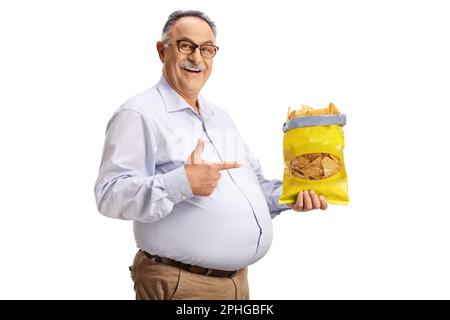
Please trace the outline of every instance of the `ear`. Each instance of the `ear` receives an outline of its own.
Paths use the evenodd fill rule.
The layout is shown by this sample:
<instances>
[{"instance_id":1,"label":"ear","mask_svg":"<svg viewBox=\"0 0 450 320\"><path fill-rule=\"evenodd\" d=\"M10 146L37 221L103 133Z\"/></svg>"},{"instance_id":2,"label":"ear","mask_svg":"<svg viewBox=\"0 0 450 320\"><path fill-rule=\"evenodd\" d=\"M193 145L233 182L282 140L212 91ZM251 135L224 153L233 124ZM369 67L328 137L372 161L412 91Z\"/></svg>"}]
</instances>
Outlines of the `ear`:
<instances>
[{"instance_id":1,"label":"ear","mask_svg":"<svg viewBox=\"0 0 450 320\"><path fill-rule=\"evenodd\" d=\"M162 41L158 41L156 44L156 46L160 60L162 61L160 62L164 62L164 55L165 57L164 49L165 51L164 43Z\"/></svg>"}]
</instances>

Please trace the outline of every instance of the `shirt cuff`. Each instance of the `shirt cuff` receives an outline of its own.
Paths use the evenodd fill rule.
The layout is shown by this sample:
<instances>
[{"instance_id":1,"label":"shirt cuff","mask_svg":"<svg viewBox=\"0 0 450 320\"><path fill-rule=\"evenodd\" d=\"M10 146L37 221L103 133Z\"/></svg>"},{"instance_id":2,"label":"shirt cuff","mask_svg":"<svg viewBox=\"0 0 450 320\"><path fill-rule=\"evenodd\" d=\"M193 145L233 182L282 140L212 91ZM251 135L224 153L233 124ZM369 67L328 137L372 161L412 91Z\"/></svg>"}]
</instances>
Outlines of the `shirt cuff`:
<instances>
[{"instance_id":1,"label":"shirt cuff","mask_svg":"<svg viewBox=\"0 0 450 320\"><path fill-rule=\"evenodd\" d=\"M282 211L292 209L286 204L278 204L278 206Z\"/></svg>"},{"instance_id":2,"label":"shirt cuff","mask_svg":"<svg viewBox=\"0 0 450 320\"><path fill-rule=\"evenodd\" d=\"M278 210L270 212L270 215L272 219L279 215L281 212L291 209L291 208L286 205L288 204L279 204Z\"/></svg>"},{"instance_id":3,"label":"shirt cuff","mask_svg":"<svg viewBox=\"0 0 450 320\"><path fill-rule=\"evenodd\" d=\"M280 181L280 184L277 189L276 188L272 196L272 201L273 205L272 209L270 213L272 219L274 218L282 212L287 210L292 209L286 204L281 204L279 203L279 199L281 195L282 191L282 185Z\"/></svg>"},{"instance_id":4,"label":"shirt cuff","mask_svg":"<svg viewBox=\"0 0 450 320\"><path fill-rule=\"evenodd\" d=\"M185 170L184 165L180 167L163 175L162 174L163 180L163 184L167 193L168 193L168 197L172 202L176 204L186 199L193 197L193 193L186 174Z\"/></svg>"}]
</instances>

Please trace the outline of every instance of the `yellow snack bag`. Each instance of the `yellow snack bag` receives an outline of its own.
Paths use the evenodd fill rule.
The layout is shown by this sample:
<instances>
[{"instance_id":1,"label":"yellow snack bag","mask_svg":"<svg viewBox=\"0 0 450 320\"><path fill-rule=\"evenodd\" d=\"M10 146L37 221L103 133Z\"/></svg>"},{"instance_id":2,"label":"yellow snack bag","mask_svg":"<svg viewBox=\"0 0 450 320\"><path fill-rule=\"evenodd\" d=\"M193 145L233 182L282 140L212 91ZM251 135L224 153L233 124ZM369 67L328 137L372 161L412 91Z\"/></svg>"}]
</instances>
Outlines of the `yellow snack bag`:
<instances>
[{"instance_id":1,"label":"yellow snack bag","mask_svg":"<svg viewBox=\"0 0 450 320\"><path fill-rule=\"evenodd\" d=\"M301 110L288 110L288 119L283 127L284 134L283 147L285 166L283 180L283 191L278 203L295 203L299 192L305 190L313 190L319 195L323 195L328 202L334 204L348 204L349 200L348 191L348 185L343 156L344 142L344 135L342 127L346 122L346 116L340 113L332 102L326 109L316 109L304 105Z\"/></svg>"}]
</instances>

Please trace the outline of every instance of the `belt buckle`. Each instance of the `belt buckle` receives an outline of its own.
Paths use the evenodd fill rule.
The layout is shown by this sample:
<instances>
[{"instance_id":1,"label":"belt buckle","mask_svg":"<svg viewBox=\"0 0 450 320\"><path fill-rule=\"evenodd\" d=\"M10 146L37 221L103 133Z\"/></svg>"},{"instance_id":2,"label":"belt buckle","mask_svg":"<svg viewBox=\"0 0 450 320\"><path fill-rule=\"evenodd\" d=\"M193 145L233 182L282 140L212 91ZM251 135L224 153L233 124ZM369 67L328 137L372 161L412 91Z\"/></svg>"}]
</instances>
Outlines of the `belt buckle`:
<instances>
[{"instance_id":1,"label":"belt buckle","mask_svg":"<svg viewBox=\"0 0 450 320\"><path fill-rule=\"evenodd\" d=\"M213 270L211 269L206 269L205 275L208 276L210 276L213 272Z\"/></svg>"}]
</instances>

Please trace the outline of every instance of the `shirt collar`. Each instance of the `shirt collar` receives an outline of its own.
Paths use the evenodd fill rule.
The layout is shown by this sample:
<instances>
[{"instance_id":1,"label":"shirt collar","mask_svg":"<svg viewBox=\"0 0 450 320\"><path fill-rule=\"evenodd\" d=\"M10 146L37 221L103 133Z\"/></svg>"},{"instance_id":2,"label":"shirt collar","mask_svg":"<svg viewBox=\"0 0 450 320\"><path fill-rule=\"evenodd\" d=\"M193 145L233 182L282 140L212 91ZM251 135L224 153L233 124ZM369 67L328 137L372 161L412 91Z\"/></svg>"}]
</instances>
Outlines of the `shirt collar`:
<instances>
[{"instance_id":1,"label":"shirt collar","mask_svg":"<svg viewBox=\"0 0 450 320\"><path fill-rule=\"evenodd\" d=\"M195 112L191 106L175 91L162 75L157 85L157 88L161 95L163 99L167 112L173 112L185 109L190 109ZM202 96L199 95L197 99L198 105L199 105L200 115L204 118L210 117L213 113L211 108Z\"/></svg>"}]
</instances>

